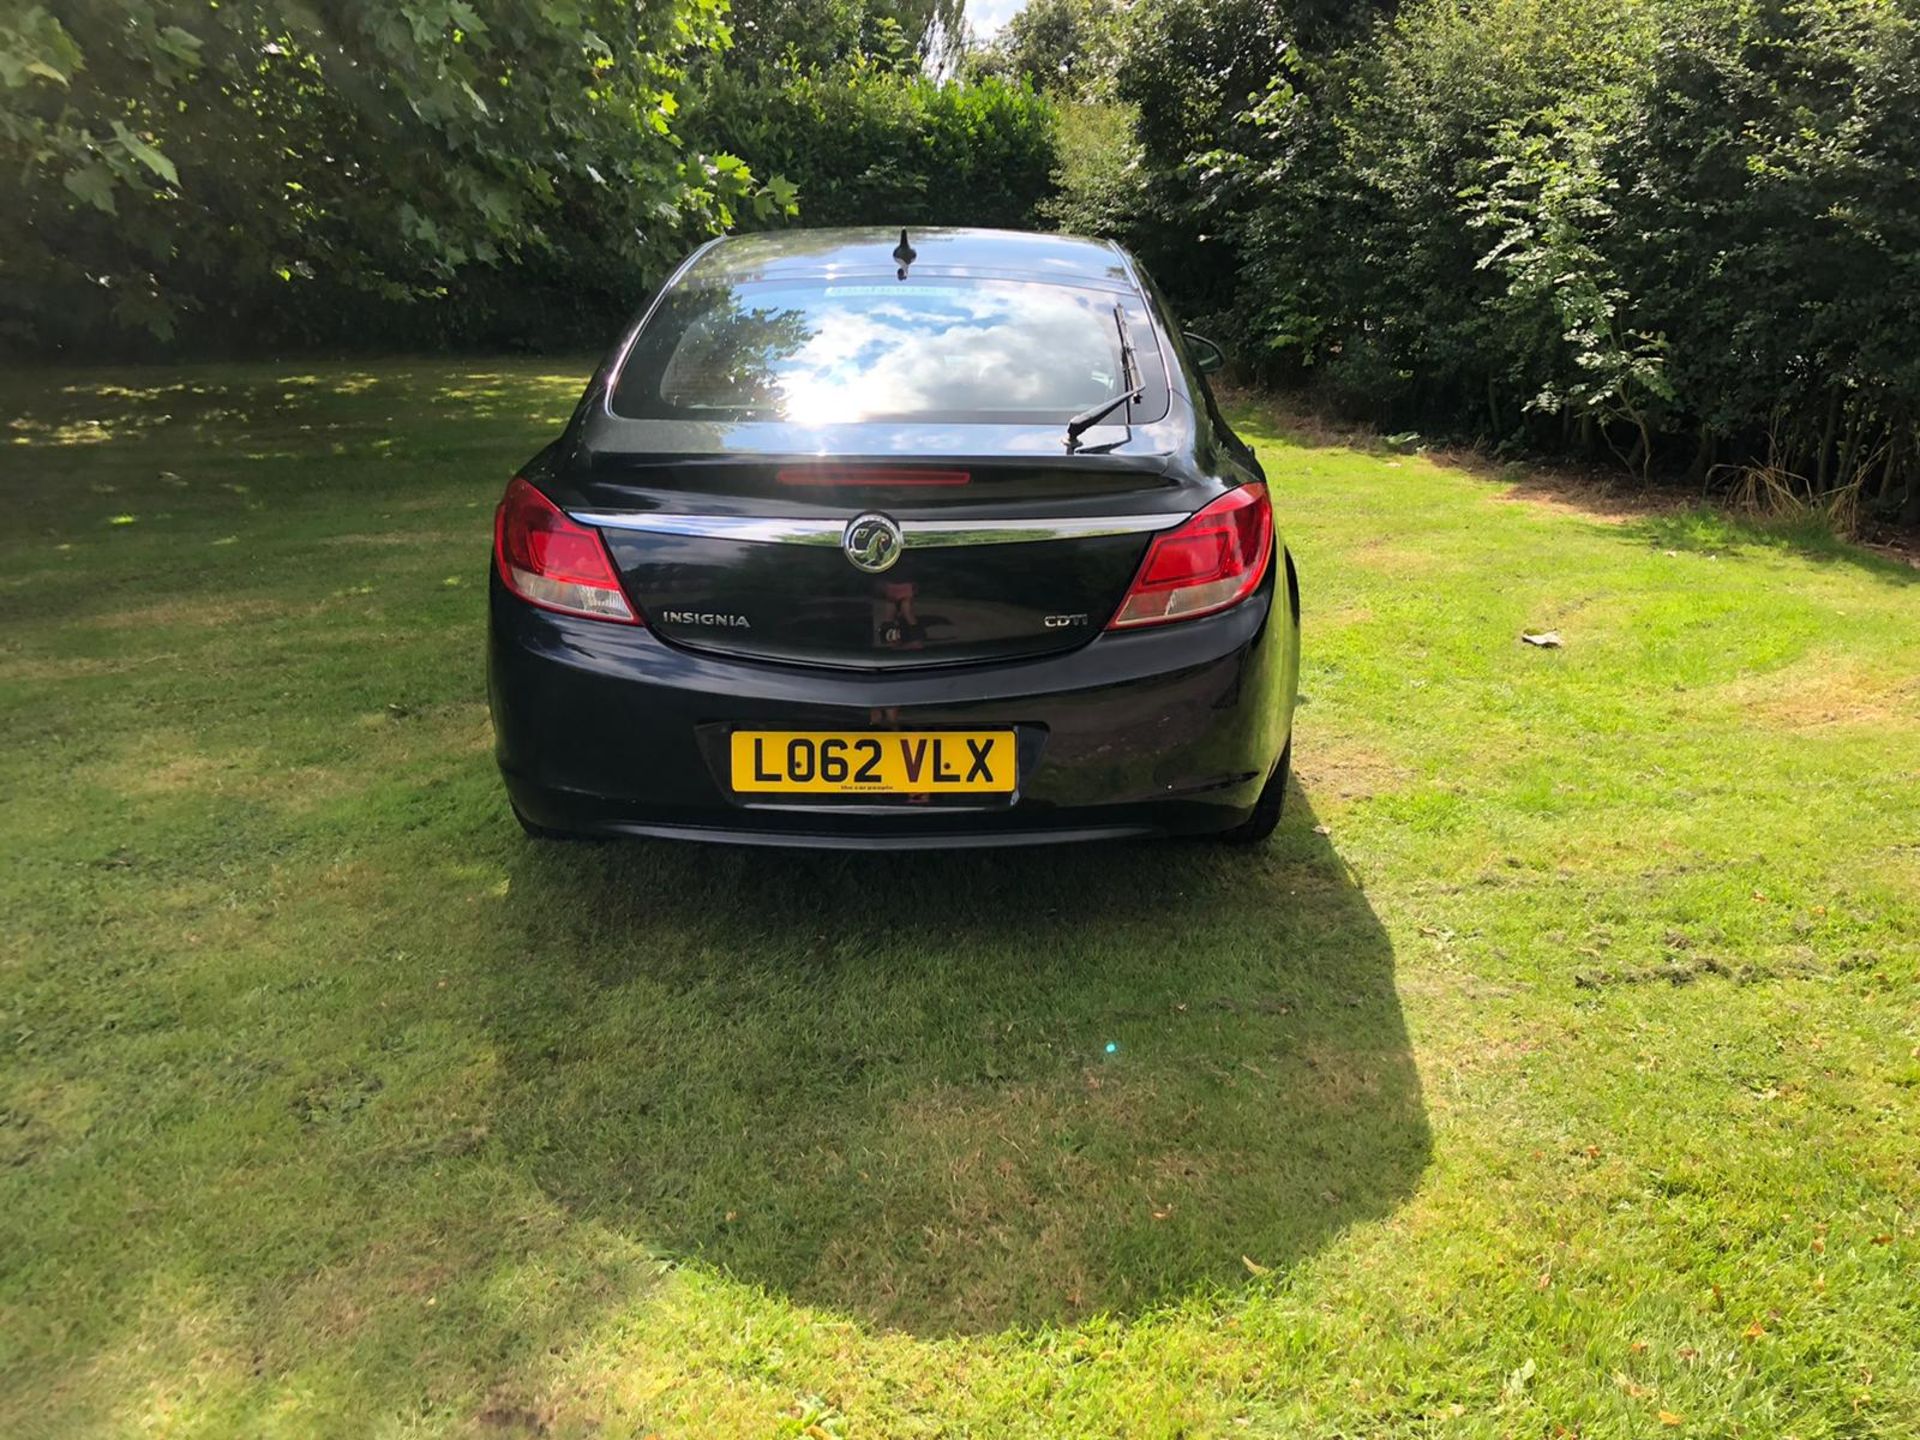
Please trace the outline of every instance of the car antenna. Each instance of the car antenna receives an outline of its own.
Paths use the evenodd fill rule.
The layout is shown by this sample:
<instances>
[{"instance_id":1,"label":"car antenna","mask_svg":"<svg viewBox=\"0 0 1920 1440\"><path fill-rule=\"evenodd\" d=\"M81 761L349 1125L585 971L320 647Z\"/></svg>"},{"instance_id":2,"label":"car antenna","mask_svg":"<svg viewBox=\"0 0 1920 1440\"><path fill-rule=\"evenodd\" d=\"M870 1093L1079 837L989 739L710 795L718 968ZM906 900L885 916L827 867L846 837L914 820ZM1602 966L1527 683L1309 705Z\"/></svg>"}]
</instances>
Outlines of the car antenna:
<instances>
[{"instance_id":1,"label":"car antenna","mask_svg":"<svg viewBox=\"0 0 1920 1440\"><path fill-rule=\"evenodd\" d=\"M908 268L917 258L917 252L910 243L907 228L902 228L898 245L892 253L893 258L898 262L897 278L903 280L907 278Z\"/></svg>"}]
</instances>

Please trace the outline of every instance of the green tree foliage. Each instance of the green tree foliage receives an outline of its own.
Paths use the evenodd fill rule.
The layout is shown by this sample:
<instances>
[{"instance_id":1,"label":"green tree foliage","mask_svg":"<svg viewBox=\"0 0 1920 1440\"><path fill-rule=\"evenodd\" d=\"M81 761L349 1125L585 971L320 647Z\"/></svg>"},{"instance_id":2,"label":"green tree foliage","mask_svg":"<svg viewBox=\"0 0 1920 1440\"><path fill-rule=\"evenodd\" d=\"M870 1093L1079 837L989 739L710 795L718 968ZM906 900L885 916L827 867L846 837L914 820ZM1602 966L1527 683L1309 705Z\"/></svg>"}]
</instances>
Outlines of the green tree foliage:
<instances>
[{"instance_id":1,"label":"green tree foliage","mask_svg":"<svg viewBox=\"0 0 1920 1440\"><path fill-rule=\"evenodd\" d=\"M1155 169L1178 170L1192 157L1215 149L1244 126L1247 111L1302 57L1322 54L1365 35L1376 16L1388 7L1373 0L1139 0L1125 20L1125 58L1119 73L1120 96L1139 108L1141 137Z\"/></svg>"},{"instance_id":2,"label":"green tree foliage","mask_svg":"<svg viewBox=\"0 0 1920 1440\"><path fill-rule=\"evenodd\" d=\"M1029 85L1037 90L1071 100L1097 102L1111 99L1114 77L1119 61L1125 12L1117 0L1028 0L989 45L975 54L972 63L978 73Z\"/></svg>"},{"instance_id":3,"label":"green tree foliage","mask_svg":"<svg viewBox=\"0 0 1920 1440\"><path fill-rule=\"evenodd\" d=\"M973 71L963 79L942 81L937 72L951 68L950 44L964 34L960 0L921 0L909 6L890 0L736 0L730 15L736 49L706 56L684 116L685 134L696 148L750 157L758 167L780 173L797 202L801 222L810 226L960 224L1031 227L1051 190L1055 159L1054 108L1030 89ZM750 225L784 223L786 213L780 209L743 220Z\"/></svg>"},{"instance_id":4,"label":"green tree foliage","mask_svg":"<svg viewBox=\"0 0 1920 1440\"><path fill-rule=\"evenodd\" d=\"M696 144L747 155L792 181L804 223L823 226L851 224L1033 226L1041 204L1051 195L1055 152L1053 106L1029 89L991 80L942 84L918 73L903 75L884 64L863 60L835 70L811 72L771 84L727 72L713 78L688 126Z\"/></svg>"},{"instance_id":5,"label":"green tree foliage","mask_svg":"<svg viewBox=\"0 0 1920 1440\"><path fill-rule=\"evenodd\" d=\"M1115 85L1119 99L1135 108L1140 154L1133 181L1138 192L1133 228L1125 237L1200 319L1241 306L1234 279L1241 264L1236 232L1246 157L1265 143L1252 114L1260 100L1323 53L1365 35L1384 5L1373 0L1139 0L1126 15Z\"/></svg>"},{"instance_id":6,"label":"green tree foliage","mask_svg":"<svg viewBox=\"0 0 1920 1440\"><path fill-rule=\"evenodd\" d=\"M726 227L740 213L781 208L784 191L758 185L740 158L687 151L676 132L683 58L724 42L723 0L401 0L61 0L52 6L7 0L0 7L0 163L8 193L0 214L0 320L11 337L43 343L98 331L106 320L168 336L184 319L201 329L313 326L316 334L504 276L598 275L615 284L654 273L696 232Z\"/></svg>"},{"instance_id":7,"label":"green tree foliage","mask_svg":"<svg viewBox=\"0 0 1920 1440\"><path fill-rule=\"evenodd\" d=\"M970 58L973 73L1033 87L1058 105L1052 195L1041 204L1040 213L1050 225L1069 233L1138 240L1144 228L1143 159L1136 107L1118 99L1117 78L1128 41L1127 29L1134 12L1119 0L1028 0L993 40Z\"/></svg>"},{"instance_id":8,"label":"green tree foliage","mask_svg":"<svg viewBox=\"0 0 1920 1440\"><path fill-rule=\"evenodd\" d=\"M964 0L740 0L730 6L729 25L733 48L713 57L709 66L763 80L777 72L799 74L846 65L860 59L885 61L901 71L948 70L955 64L965 41Z\"/></svg>"},{"instance_id":9,"label":"green tree foliage","mask_svg":"<svg viewBox=\"0 0 1920 1440\"><path fill-rule=\"evenodd\" d=\"M1920 114L1920 6L1913 0L1420 0L1318 44L1301 21L1247 0L1144 0L1119 72L1120 92L1138 103L1143 156L1132 233L1193 310L1217 312L1261 373L1309 382L1387 425L1476 433L1496 442L1611 452L1638 472L1659 465L1846 510L1860 502L1920 508Z\"/></svg>"},{"instance_id":10,"label":"green tree foliage","mask_svg":"<svg viewBox=\"0 0 1920 1440\"><path fill-rule=\"evenodd\" d=\"M1041 214L1058 229L1067 233L1117 238L1132 236L1139 224L1141 158L1133 109L1117 102L1084 101L1062 105L1057 121L1057 165L1052 176L1055 193L1041 205Z\"/></svg>"}]
</instances>

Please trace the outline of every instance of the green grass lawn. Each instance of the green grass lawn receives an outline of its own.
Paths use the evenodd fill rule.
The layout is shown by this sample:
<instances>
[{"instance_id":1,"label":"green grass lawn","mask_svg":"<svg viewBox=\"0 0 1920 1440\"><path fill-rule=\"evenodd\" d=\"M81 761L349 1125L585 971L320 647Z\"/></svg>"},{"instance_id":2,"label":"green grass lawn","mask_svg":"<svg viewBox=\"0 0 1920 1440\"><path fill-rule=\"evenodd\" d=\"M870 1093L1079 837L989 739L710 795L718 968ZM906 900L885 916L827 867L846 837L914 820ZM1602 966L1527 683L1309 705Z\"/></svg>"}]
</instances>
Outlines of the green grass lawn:
<instances>
[{"instance_id":1,"label":"green grass lawn","mask_svg":"<svg viewBox=\"0 0 1920 1440\"><path fill-rule=\"evenodd\" d=\"M1307 649L1288 819L1252 853L1188 844L903 857L527 843L509 818L490 758L480 650L490 512L506 478L570 410L584 367L519 361L20 373L0 377L0 798L0 1434L188 1436L1914 1436L1920 1405L1920 573L1817 539L1748 531L1705 515L1597 516L1514 481L1304 440L1248 409L1304 583ZM1562 651L1521 646L1525 627L1559 629Z\"/></svg>"}]
</instances>

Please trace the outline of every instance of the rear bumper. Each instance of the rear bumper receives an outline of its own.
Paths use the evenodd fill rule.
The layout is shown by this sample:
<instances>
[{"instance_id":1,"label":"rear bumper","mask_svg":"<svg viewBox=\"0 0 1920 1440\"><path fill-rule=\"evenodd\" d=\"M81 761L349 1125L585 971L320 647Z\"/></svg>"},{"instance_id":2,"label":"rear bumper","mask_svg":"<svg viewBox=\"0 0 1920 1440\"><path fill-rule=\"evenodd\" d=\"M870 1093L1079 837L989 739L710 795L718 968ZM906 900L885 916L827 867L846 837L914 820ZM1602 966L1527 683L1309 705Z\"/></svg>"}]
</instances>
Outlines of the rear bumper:
<instances>
[{"instance_id":1,"label":"rear bumper","mask_svg":"<svg viewBox=\"0 0 1920 1440\"><path fill-rule=\"evenodd\" d=\"M1297 675L1298 629L1283 593L1276 604L1271 581L1256 598L1226 614L1163 629L1100 636L1066 655L893 674L818 669L706 655L668 644L646 629L573 619L524 605L494 579L491 587L488 680L497 756L513 805L534 825L587 834L630 834L756 844L885 849L968 847L1221 831L1245 820L1287 741ZM953 806L744 802L726 784L723 736L736 726L821 730L1013 726L1021 736L1020 789L1012 804Z\"/></svg>"}]
</instances>

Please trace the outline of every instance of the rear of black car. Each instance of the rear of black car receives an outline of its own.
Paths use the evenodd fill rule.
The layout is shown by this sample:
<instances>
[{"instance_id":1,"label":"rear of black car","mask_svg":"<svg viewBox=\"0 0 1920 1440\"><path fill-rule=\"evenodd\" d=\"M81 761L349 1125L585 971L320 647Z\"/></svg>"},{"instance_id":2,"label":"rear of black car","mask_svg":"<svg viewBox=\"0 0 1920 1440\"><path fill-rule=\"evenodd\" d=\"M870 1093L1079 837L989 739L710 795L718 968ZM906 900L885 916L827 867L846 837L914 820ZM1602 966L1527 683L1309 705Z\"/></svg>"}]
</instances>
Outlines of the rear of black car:
<instances>
[{"instance_id":1,"label":"rear of black car","mask_svg":"<svg viewBox=\"0 0 1920 1440\"><path fill-rule=\"evenodd\" d=\"M908 847L1222 831L1245 825L1285 755L1297 666L1297 611L1262 476L1207 405L1203 387L1123 253L1094 243L966 231L917 237L910 271L875 234L831 233L725 242L694 257L596 376L565 434L516 478L497 516L488 668L498 755L515 811L533 831L648 834L775 843Z\"/></svg>"}]
</instances>

